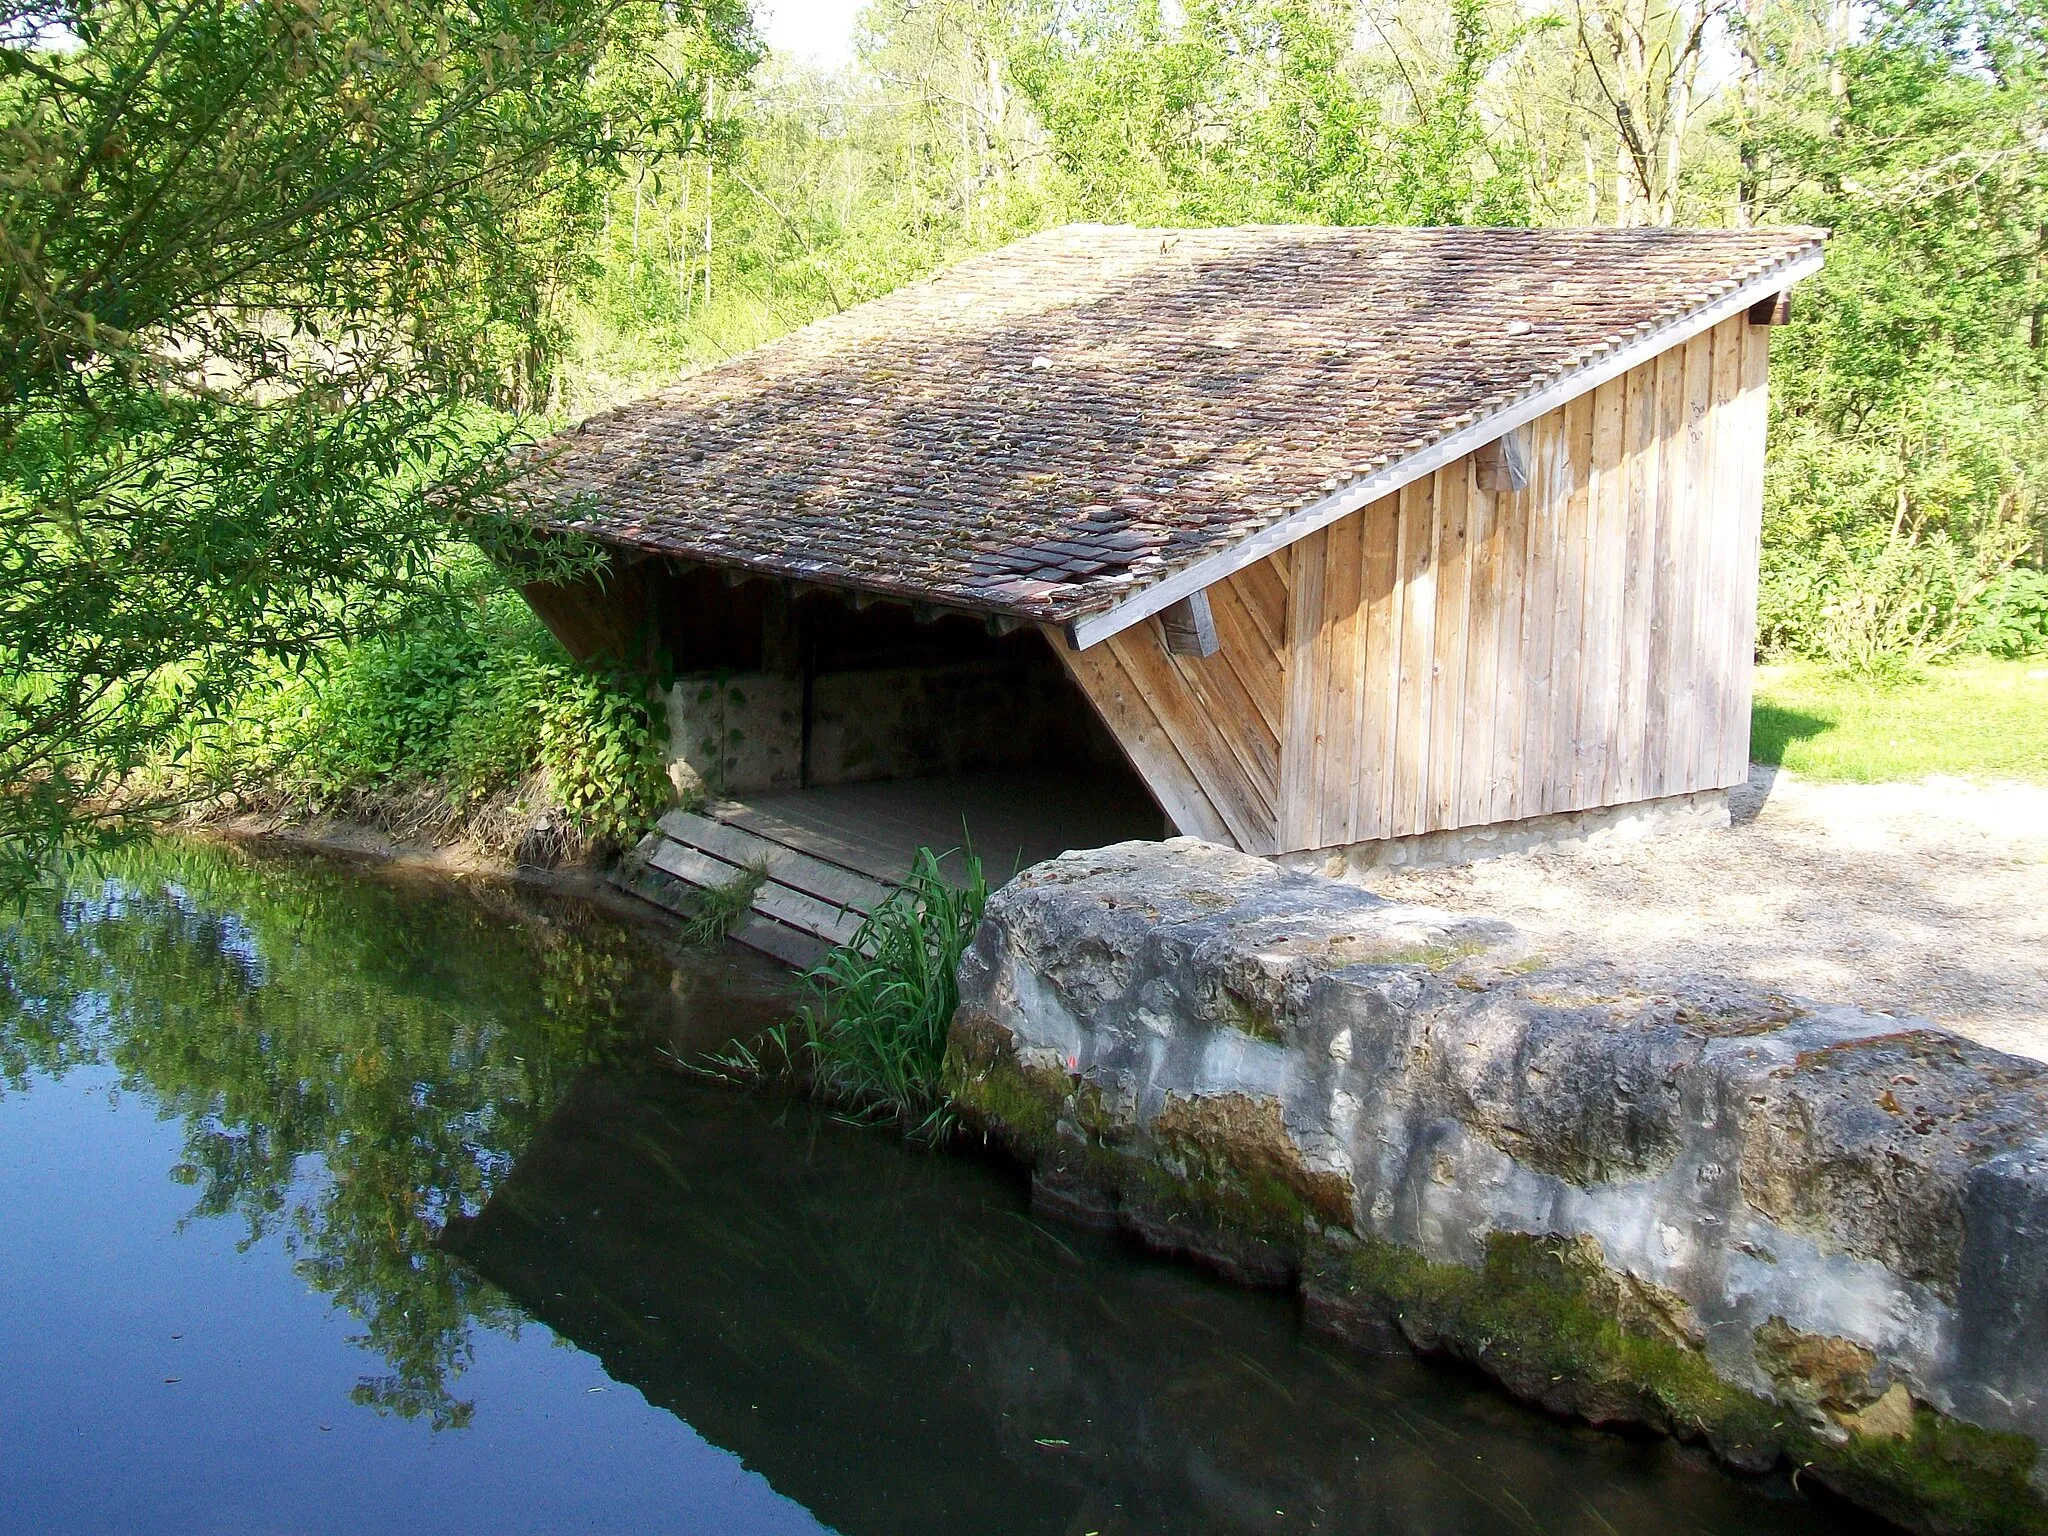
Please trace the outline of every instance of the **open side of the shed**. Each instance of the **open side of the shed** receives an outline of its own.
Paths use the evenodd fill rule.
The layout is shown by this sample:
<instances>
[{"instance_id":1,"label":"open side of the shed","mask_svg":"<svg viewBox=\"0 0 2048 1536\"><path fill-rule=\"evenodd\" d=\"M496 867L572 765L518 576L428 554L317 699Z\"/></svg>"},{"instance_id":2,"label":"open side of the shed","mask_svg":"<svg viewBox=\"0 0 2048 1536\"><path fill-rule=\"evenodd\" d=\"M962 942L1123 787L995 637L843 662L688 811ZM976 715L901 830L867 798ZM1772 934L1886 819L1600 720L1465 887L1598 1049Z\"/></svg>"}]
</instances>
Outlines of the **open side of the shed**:
<instances>
[{"instance_id":1,"label":"open side of the shed","mask_svg":"<svg viewBox=\"0 0 2048 1536\"><path fill-rule=\"evenodd\" d=\"M1510 831L1627 807L1708 808L1746 773L1763 470L1770 307L1721 319L1518 425L1506 474L1501 449L1484 444L1200 588L1216 630L1212 655L1171 642L1163 615L1148 616L1060 656L1178 828L1255 853L1301 857L1321 868L1456 850Z\"/></svg>"},{"instance_id":2,"label":"open side of the shed","mask_svg":"<svg viewBox=\"0 0 2048 1536\"><path fill-rule=\"evenodd\" d=\"M1033 628L706 565L617 550L605 580L528 587L528 601L573 655L626 662L661 679L669 720L669 774L691 810L669 812L623 876L629 888L668 908L687 911L693 891L766 875L737 937L798 966L817 960L826 944L846 941L925 847L945 857L946 873L960 879L970 850L992 881L1066 849L1161 835L1169 819L1055 655L1067 642Z\"/></svg>"}]
</instances>

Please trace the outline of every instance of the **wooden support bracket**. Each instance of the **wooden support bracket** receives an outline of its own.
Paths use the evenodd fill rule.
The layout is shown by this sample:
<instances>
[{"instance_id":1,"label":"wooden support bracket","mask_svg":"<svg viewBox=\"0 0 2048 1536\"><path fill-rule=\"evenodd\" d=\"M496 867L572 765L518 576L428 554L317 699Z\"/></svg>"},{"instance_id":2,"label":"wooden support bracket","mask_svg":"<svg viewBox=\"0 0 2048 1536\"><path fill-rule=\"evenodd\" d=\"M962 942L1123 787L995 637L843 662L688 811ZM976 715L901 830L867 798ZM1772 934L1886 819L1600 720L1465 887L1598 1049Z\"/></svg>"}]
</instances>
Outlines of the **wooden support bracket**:
<instances>
[{"instance_id":1,"label":"wooden support bracket","mask_svg":"<svg viewBox=\"0 0 2048 1536\"><path fill-rule=\"evenodd\" d=\"M1477 449L1474 454L1478 485L1481 490L1493 492L1517 492L1525 489L1529 481L1530 452L1526 428L1516 428Z\"/></svg>"},{"instance_id":2,"label":"wooden support bracket","mask_svg":"<svg viewBox=\"0 0 2048 1536\"><path fill-rule=\"evenodd\" d=\"M1159 614L1168 650L1175 654L1207 658L1218 653L1220 644L1206 590L1198 591L1166 608Z\"/></svg>"},{"instance_id":3,"label":"wooden support bracket","mask_svg":"<svg viewBox=\"0 0 2048 1536\"><path fill-rule=\"evenodd\" d=\"M1746 311L1749 324L1770 326L1788 324L1791 318L1791 296L1788 290L1759 301Z\"/></svg>"}]
</instances>

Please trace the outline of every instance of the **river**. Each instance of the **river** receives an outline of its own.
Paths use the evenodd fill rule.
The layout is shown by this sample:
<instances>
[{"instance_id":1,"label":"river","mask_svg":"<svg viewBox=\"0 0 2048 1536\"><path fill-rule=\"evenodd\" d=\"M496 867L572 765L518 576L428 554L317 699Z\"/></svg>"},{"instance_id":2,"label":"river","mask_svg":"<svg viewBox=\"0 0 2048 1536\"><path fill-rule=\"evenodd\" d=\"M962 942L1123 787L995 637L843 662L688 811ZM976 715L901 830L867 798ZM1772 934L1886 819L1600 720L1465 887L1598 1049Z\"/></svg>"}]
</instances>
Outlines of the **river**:
<instances>
[{"instance_id":1,"label":"river","mask_svg":"<svg viewBox=\"0 0 2048 1536\"><path fill-rule=\"evenodd\" d=\"M1287 1298L1236 1291L1183 1266L1033 1219L1017 1172L972 1154L929 1156L790 1102L700 1083L673 1065L777 1017L786 983L737 951L674 961L600 912L574 902L196 843L137 852L0 926L0 1530L11 1532L960 1532L1747 1533L1868 1531L1871 1522L1775 1480L1738 1480L1694 1448L1562 1423L1513 1404L1477 1377L1431 1362L1360 1354L1304 1333Z\"/></svg>"}]
</instances>

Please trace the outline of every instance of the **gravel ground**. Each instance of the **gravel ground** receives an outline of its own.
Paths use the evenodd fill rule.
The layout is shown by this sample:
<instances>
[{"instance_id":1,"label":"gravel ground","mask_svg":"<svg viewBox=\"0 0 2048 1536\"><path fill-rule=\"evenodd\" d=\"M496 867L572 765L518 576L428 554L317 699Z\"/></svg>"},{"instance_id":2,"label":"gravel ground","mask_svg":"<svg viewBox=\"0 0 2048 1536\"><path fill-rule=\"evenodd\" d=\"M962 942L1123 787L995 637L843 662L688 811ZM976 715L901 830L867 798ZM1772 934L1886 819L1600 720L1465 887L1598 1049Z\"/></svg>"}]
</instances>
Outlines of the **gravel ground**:
<instances>
[{"instance_id":1,"label":"gravel ground","mask_svg":"<svg viewBox=\"0 0 2048 1536\"><path fill-rule=\"evenodd\" d=\"M1881 785L1814 783L1758 765L1746 785L1731 792L1732 827L1524 852L1457 869L1369 871L1362 883L1389 897L1510 920L1553 959L1604 962L1656 991L1661 977L1726 976L1815 999L1929 1018L1995 1047L2048 1060L2048 784L1980 784L1945 778Z\"/></svg>"}]
</instances>

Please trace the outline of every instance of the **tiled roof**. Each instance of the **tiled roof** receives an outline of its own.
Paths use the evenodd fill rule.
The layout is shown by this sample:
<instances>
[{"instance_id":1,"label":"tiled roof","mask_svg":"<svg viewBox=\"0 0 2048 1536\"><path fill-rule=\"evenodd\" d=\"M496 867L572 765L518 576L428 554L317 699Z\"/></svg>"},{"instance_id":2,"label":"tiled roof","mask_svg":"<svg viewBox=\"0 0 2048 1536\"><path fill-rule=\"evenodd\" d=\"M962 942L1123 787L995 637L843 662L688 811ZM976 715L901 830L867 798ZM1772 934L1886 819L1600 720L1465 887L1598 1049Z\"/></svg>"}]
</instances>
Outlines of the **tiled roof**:
<instances>
[{"instance_id":1,"label":"tiled roof","mask_svg":"<svg viewBox=\"0 0 2048 1536\"><path fill-rule=\"evenodd\" d=\"M1027 239L817 323L644 399L593 418L550 442L517 493L533 516L616 543L809 581L1060 623L1103 610L1182 566L1234 543L1815 249L1814 230L1241 228L1177 231L1073 225Z\"/></svg>"}]
</instances>

